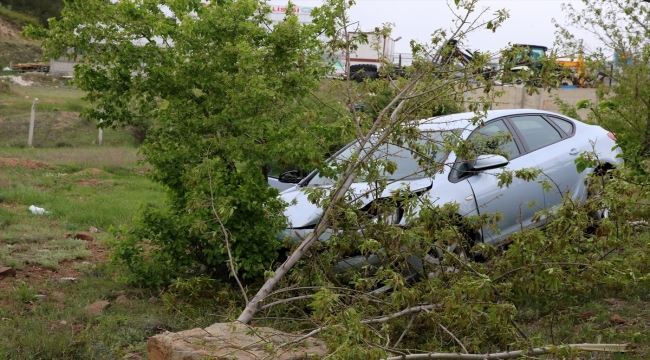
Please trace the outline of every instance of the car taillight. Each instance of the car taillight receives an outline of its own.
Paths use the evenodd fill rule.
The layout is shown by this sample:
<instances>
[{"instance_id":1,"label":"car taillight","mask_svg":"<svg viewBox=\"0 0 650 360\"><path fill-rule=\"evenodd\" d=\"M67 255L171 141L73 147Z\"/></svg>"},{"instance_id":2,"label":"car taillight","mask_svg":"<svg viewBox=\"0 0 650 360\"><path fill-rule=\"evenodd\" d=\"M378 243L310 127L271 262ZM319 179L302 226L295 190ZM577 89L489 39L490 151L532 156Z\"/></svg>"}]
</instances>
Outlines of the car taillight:
<instances>
[{"instance_id":1,"label":"car taillight","mask_svg":"<svg viewBox=\"0 0 650 360\"><path fill-rule=\"evenodd\" d=\"M608 132L607 135L611 140L616 141L616 137L615 133L612 132Z\"/></svg>"}]
</instances>

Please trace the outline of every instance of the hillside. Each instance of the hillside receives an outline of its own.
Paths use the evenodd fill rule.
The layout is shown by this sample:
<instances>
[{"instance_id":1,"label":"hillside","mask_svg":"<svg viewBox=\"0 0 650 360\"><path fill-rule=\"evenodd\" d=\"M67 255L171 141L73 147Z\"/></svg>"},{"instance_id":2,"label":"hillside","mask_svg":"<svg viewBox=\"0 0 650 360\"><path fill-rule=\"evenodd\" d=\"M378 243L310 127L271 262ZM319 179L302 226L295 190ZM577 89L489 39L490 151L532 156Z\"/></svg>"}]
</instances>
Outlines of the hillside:
<instances>
[{"instance_id":1,"label":"hillside","mask_svg":"<svg viewBox=\"0 0 650 360\"><path fill-rule=\"evenodd\" d=\"M63 0L0 0L0 6L14 11L18 13L26 15L40 23L46 25L49 18L59 16L63 5Z\"/></svg>"},{"instance_id":2,"label":"hillside","mask_svg":"<svg viewBox=\"0 0 650 360\"><path fill-rule=\"evenodd\" d=\"M37 61L41 59L42 51L39 44L23 37L21 31L21 27L30 23L39 23L36 19L20 13L12 11L0 6L0 69L6 67L12 62L16 63L21 62L26 62Z\"/></svg>"}]
</instances>

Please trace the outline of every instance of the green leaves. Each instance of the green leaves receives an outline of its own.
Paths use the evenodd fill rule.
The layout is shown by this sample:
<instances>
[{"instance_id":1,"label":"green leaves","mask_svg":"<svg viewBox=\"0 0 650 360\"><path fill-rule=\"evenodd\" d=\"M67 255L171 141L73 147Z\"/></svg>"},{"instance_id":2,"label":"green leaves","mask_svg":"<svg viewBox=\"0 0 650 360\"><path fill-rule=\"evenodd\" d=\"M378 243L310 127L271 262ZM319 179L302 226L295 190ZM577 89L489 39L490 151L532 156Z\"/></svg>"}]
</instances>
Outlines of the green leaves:
<instances>
[{"instance_id":1,"label":"green leaves","mask_svg":"<svg viewBox=\"0 0 650 360\"><path fill-rule=\"evenodd\" d=\"M276 259L280 241L276 238L284 227L283 204L266 182L266 170L272 165L296 164L311 170L329 149L334 134L340 135L336 118L311 99L309 94L317 88L329 65L322 62L323 46L318 39L321 30L317 26L300 24L294 14L288 14L283 21L272 25L267 18L268 5L262 0L227 0L205 3L198 0L164 2L172 13L163 11L158 1L119 1L89 0L67 2L61 19L52 22L49 30L33 30L34 35L42 36L49 56L80 55L75 80L93 106L87 115L91 119L101 119L106 126L135 126L147 138L141 152L152 167L152 176L169 189L170 207L158 217L148 216L133 229L129 245L142 250L136 254L125 250L122 257L141 278L159 276L154 285L163 284L174 276L205 272L210 276L229 278L223 241L229 240L241 275L259 277ZM148 270L156 266L167 267L171 273L154 275ZM144 244L154 241L156 256ZM317 130L321 141L312 141Z\"/></svg>"},{"instance_id":2,"label":"green leaves","mask_svg":"<svg viewBox=\"0 0 650 360\"><path fill-rule=\"evenodd\" d=\"M575 160L576 168L579 173L583 172L588 168L595 168L599 165L598 159L595 153L591 152L582 152Z\"/></svg>"}]
</instances>

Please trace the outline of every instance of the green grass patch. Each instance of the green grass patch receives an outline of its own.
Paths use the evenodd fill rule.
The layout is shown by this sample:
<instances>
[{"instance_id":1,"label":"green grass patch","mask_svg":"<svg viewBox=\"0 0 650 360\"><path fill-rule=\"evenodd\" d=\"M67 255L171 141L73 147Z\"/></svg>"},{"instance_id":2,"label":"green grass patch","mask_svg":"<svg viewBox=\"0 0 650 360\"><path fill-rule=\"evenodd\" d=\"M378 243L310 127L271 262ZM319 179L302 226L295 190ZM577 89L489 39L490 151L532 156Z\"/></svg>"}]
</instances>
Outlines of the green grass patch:
<instances>
[{"instance_id":1,"label":"green grass patch","mask_svg":"<svg viewBox=\"0 0 650 360\"><path fill-rule=\"evenodd\" d=\"M218 309L214 300L209 306L191 307L192 311L187 313L175 307L182 307L183 301L162 301L161 294L128 286L112 263L94 263L88 242L71 238L65 234L87 230L90 225L103 230L95 235L95 246L103 247L108 241L117 241L110 229L128 225L140 207L146 204L161 204L166 196L163 189L143 176L144 168L138 162L137 149L124 147L87 148L58 148L36 149L0 148L0 257L0 265L9 265L18 269L17 278L0 279L0 359L118 359L130 354L144 356L147 337L166 330L175 331L209 324L221 319L224 309ZM85 307L100 299L112 303L102 316L95 317L86 313ZM54 272L63 268L77 272L78 282L62 282L58 279L64 275ZM34 216L26 209L32 204L46 208L50 214ZM29 264L50 270L26 278L26 273L33 271Z\"/></svg>"},{"instance_id":2,"label":"green grass patch","mask_svg":"<svg viewBox=\"0 0 650 360\"><path fill-rule=\"evenodd\" d=\"M36 284L17 284L11 291L0 292L0 316L3 320L0 324L0 358L13 360L32 359L121 359L128 355L144 356L147 338L163 331L177 331L197 327L203 327L223 319L223 311L214 306L197 309L191 316L167 306L160 298L160 294L129 287L122 283L110 265L89 265L83 270L79 282L63 283L52 281ZM112 304L98 317L89 316L83 308L99 300L106 300ZM42 300L37 300L36 294L46 295Z\"/></svg>"},{"instance_id":3,"label":"green grass patch","mask_svg":"<svg viewBox=\"0 0 650 360\"><path fill-rule=\"evenodd\" d=\"M25 41L5 41L0 39L0 70L3 68L8 66L12 63L21 63L38 61L42 61L42 50L39 45Z\"/></svg>"},{"instance_id":4,"label":"green grass patch","mask_svg":"<svg viewBox=\"0 0 650 360\"><path fill-rule=\"evenodd\" d=\"M0 150L0 227L0 265L11 266L20 269L29 264L55 269L62 261L80 259L90 255L84 241L69 238L66 233L86 230L92 226L107 231L112 228L127 225L140 207L146 204L160 204L165 198L161 188L140 174L143 170L137 165L136 150L131 148L104 148L88 150L67 148L63 149L11 149L7 151ZM44 215L34 215L27 209L31 204L47 209L48 213ZM112 170L121 169L117 174L103 170L104 165ZM58 164L48 163L52 159L58 159Z\"/></svg>"},{"instance_id":5,"label":"green grass patch","mask_svg":"<svg viewBox=\"0 0 650 360\"><path fill-rule=\"evenodd\" d=\"M34 147L74 147L95 145L98 141L98 130L95 122L81 117L80 112L87 108L88 104L83 98L85 93L62 82L52 81L48 78L23 76L24 80L35 81L33 86L20 86L13 84L8 85L8 90L0 92L0 147L26 147L33 100L37 98L33 143ZM103 146L134 146L133 137L128 129L105 129L103 136ZM4 79L6 88L9 81Z\"/></svg>"},{"instance_id":6,"label":"green grass patch","mask_svg":"<svg viewBox=\"0 0 650 360\"><path fill-rule=\"evenodd\" d=\"M37 26L41 24L38 19L32 16L27 15L16 11L11 10L5 7L0 5L0 17L5 20L9 22L15 26L19 28L29 25L33 25Z\"/></svg>"},{"instance_id":7,"label":"green grass patch","mask_svg":"<svg viewBox=\"0 0 650 360\"><path fill-rule=\"evenodd\" d=\"M48 149L40 152L45 160L53 156L59 155L60 166L51 165L38 168L27 168L19 161L16 166L5 166L0 173L0 198L4 203L22 207L27 217L26 208L32 204L47 209L49 213L46 217L58 222L58 226L68 231L93 226L104 229L127 224L138 209L145 204L159 204L163 201L164 195L160 187L141 175L142 170L135 162L135 150L131 151L133 162L129 162L118 155L128 152L124 149L105 148L105 155L103 162L91 160L102 155L101 149L89 152L84 149ZM103 170L104 165L109 165L110 170L121 169L121 173L117 174ZM19 155L17 149L5 153L9 155ZM36 154L39 150L29 149L27 153ZM69 159L64 154L71 154Z\"/></svg>"}]
</instances>

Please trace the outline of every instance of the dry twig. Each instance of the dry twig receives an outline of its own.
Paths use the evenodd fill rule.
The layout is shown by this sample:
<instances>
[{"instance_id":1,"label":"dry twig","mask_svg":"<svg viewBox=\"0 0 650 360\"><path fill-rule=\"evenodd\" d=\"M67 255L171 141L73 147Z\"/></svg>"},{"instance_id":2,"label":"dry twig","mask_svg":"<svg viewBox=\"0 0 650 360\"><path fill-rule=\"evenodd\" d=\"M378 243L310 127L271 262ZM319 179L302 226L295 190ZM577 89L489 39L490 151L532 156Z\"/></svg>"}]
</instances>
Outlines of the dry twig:
<instances>
[{"instance_id":1,"label":"dry twig","mask_svg":"<svg viewBox=\"0 0 650 360\"><path fill-rule=\"evenodd\" d=\"M501 360L518 358L526 356L538 356L564 350L577 351L600 352L625 352L627 344L588 344L574 344L560 345L556 346L552 345L526 350L520 350L486 354L472 354L450 353L431 353L413 354L388 357L383 360L405 360L428 359L466 360Z\"/></svg>"}]
</instances>

